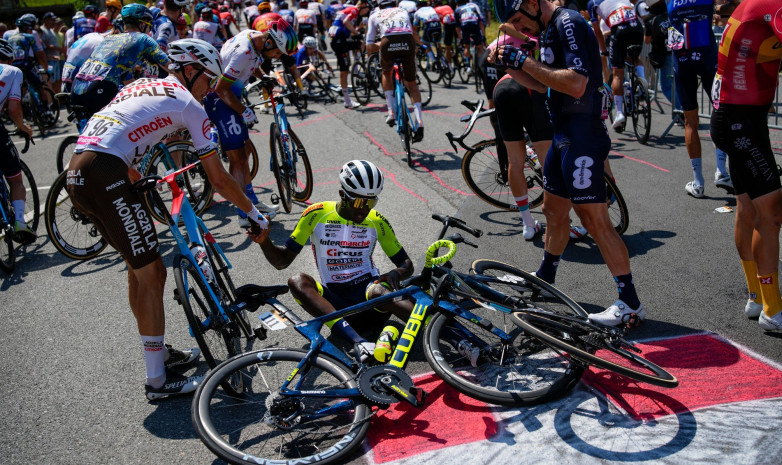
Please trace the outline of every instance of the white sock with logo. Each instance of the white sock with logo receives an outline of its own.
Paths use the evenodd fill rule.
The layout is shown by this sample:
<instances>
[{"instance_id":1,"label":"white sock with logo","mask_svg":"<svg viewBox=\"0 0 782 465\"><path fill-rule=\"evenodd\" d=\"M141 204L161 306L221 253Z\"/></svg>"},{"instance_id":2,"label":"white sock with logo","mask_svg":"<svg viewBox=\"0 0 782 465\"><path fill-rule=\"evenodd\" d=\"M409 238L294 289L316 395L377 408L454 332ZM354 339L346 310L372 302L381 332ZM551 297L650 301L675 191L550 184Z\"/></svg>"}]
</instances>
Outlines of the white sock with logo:
<instances>
[{"instance_id":1,"label":"white sock with logo","mask_svg":"<svg viewBox=\"0 0 782 465\"><path fill-rule=\"evenodd\" d=\"M614 97L614 101L617 115L622 114L623 114L623 96L619 96L615 95Z\"/></svg>"},{"instance_id":2,"label":"white sock with logo","mask_svg":"<svg viewBox=\"0 0 782 465\"><path fill-rule=\"evenodd\" d=\"M419 127L423 127L422 112L422 106L421 102L415 102L414 105L414 113L416 118L418 122Z\"/></svg>"},{"instance_id":3,"label":"white sock with logo","mask_svg":"<svg viewBox=\"0 0 782 465\"><path fill-rule=\"evenodd\" d=\"M351 106L352 104L352 102L349 95L349 90L345 88L342 91L344 99L344 102L345 106Z\"/></svg>"},{"instance_id":4,"label":"white sock with logo","mask_svg":"<svg viewBox=\"0 0 782 465\"><path fill-rule=\"evenodd\" d=\"M14 209L15 217L15 221L25 222L24 218L25 208L25 200L13 200L12 203Z\"/></svg>"},{"instance_id":5,"label":"white sock with logo","mask_svg":"<svg viewBox=\"0 0 782 465\"><path fill-rule=\"evenodd\" d=\"M146 384L154 388L158 388L164 385L166 379L164 358L166 353L164 343L164 336L147 336L141 335L142 344L143 348L146 367Z\"/></svg>"},{"instance_id":6,"label":"white sock with logo","mask_svg":"<svg viewBox=\"0 0 782 465\"><path fill-rule=\"evenodd\" d=\"M395 104L394 99L393 90L389 90L384 92L388 108L388 112L389 116L394 114L393 109Z\"/></svg>"}]
</instances>

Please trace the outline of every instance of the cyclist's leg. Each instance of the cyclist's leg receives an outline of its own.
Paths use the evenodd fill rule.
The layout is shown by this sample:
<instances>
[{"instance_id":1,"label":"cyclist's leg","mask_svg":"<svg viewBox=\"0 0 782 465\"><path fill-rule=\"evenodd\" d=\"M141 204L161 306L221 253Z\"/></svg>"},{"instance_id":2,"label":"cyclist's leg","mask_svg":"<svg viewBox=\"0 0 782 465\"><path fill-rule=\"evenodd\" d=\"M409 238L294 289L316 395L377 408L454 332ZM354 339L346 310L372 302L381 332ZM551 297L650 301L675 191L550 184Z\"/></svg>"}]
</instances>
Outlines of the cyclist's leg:
<instances>
[{"instance_id":1,"label":"cyclist's leg","mask_svg":"<svg viewBox=\"0 0 782 465\"><path fill-rule=\"evenodd\" d=\"M0 141L4 146L2 152L0 152L0 169L8 182L10 190L10 195L11 203L14 209L15 219L14 217L17 240L23 242L34 240L35 234L27 225L24 218L25 211L26 191L23 180L24 178L22 171L19 155L17 150L6 130L1 124L0 126Z\"/></svg>"},{"instance_id":2,"label":"cyclist's leg","mask_svg":"<svg viewBox=\"0 0 782 465\"><path fill-rule=\"evenodd\" d=\"M392 72L393 68L393 61L395 52L389 51L389 47L391 44L389 37L385 37L380 40L379 60L382 71L381 85L387 102L388 113L387 122L392 121L396 115L394 113L394 106L395 108Z\"/></svg>"},{"instance_id":3,"label":"cyclist's leg","mask_svg":"<svg viewBox=\"0 0 782 465\"><path fill-rule=\"evenodd\" d=\"M451 70L453 70L452 58L453 54L453 45L455 33L455 25L451 24L443 24L444 30L444 38L445 54L446 60Z\"/></svg>"},{"instance_id":4,"label":"cyclist's leg","mask_svg":"<svg viewBox=\"0 0 782 465\"><path fill-rule=\"evenodd\" d=\"M336 56L338 68L340 72L340 83L342 90L343 98L345 107L349 108L353 108L353 103L350 98L348 86L348 79L350 72L351 59L350 56L351 45L342 40L332 40L332 49Z\"/></svg>"},{"instance_id":5,"label":"cyclist's leg","mask_svg":"<svg viewBox=\"0 0 782 465\"><path fill-rule=\"evenodd\" d=\"M616 116L613 126L615 128L623 126L625 120L624 109L624 87L626 48L627 45L623 39L624 30L620 26L613 27L609 40L608 50L609 52L609 61L613 75L611 86L614 97L614 102L616 110Z\"/></svg>"},{"instance_id":6,"label":"cyclist's leg","mask_svg":"<svg viewBox=\"0 0 782 465\"><path fill-rule=\"evenodd\" d=\"M696 192L697 197L702 196L702 188L704 181L702 172L701 147L701 142L698 134L699 120L698 112L699 108L698 99L698 63L687 52L680 57L674 56L675 81L677 97L681 104L685 120L685 143L693 171L693 188L701 187L700 193Z\"/></svg>"}]
</instances>

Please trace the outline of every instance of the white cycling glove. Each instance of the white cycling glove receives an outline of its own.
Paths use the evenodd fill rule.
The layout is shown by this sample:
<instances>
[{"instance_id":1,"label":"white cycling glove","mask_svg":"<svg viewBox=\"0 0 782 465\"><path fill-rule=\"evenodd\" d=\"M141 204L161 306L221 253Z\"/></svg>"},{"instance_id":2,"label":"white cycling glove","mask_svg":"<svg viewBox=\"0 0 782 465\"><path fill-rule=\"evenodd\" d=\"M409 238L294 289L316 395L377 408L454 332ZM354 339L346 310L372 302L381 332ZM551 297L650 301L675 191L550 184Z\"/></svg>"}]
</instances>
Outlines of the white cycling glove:
<instances>
[{"instance_id":1,"label":"white cycling glove","mask_svg":"<svg viewBox=\"0 0 782 465\"><path fill-rule=\"evenodd\" d=\"M269 222L266 217L265 218L254 205L251 210L247 212L245 212L249 219L250 219L259 225L261 229L269 229Z\"/></svg>"},{"instance_id":2,"label":"white cycling glove","mask_svg":"<svg viewBox=\"0 0 782 465\"><path fill-rule=\"evenodd\" d=\"M245 123L248 127L258 122L258 120L255 114L253 109L250 107L246 107L243 113L242 114L243 119Z\"/></svg>"}]
</instances>

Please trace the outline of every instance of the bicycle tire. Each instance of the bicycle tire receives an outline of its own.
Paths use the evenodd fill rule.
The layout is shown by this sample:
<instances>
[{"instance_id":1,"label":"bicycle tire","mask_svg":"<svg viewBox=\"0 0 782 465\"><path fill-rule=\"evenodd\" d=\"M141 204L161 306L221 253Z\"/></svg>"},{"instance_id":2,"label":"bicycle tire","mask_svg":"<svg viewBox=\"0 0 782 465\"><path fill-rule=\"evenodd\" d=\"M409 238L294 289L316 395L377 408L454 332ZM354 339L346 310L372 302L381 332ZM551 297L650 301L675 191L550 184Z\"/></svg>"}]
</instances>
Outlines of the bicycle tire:
<instances>
[{"instance_id":1,"label":"bicycle tire","mask_svg":"<svg viewBox=\"0 0 782 465\"><path fill-rule=\"evenodd\" d=\"M442 82L444 87L450 88L452 84L453 74L450 69L444 55L439 55L438 59L440 63L439 67L440 67L441 82Z\"/></svg>"},{"instance_id":2,"label":"bicycle tire","mask_svg":"<svg viewBox=\"0 0 782 465\"><path fill-rule=\"evenodd\" d=\"M272 169L280 196L280 201L286 213L290 213L292 206L292 190L289 177L285 173L284 169L285 163L285 149L279 128L276 122L272 122L270 126L270 137L269 141L272 164Z\"/></svg>"},{"instance_id":3,"label":"bicycle tire","mask_svg":"<svg viewBox=\"0 0 782 465\"><path fill-rule=\"evenodd\" d=\"M432 83L436 83L440 81L440 75L439 70L435 69L434 62L429 59L428 53L422 56L418 56L417 62L418 68Z\"/></svg>"},{"instance_id":4,"label":"bicycle tire","mask_svg":"<svg viewBox=\"0 0 782 465\"><path fill-rule=\"evenodd\" d=\"M480 141L471 147L469 151L464 155L461 166L463 178L472 191L482 200L491 205L509 211L517 211L518 209L507 179L507 173L503 173L498 156L493 148L496 147L496 139ZM524 174L527 181L529 204L530 208L536 208L543 203L543 187L542 173L540 169L536 169L529 162L524 164Z\"/></svg>"},{"instance_id":5,"label":"bicycle tire","mask_svg":"<svg viewBox=\"0 0 782 465\"><path fill-rule=\"evenodd\" d=\"M248 138L246 142L249 144L249 152L248 156L249 172L251 182L256 176L259 169L259 157L255 146L251 139ZM217 154L220 158L226 171L230 173L230 162L222 147L218 142L217 147Z\"/></svg>"},{"instance_id":6,"label":"bicycle tire","mask_svg":"<svg viewBox=\"0 0 782 465\"><path fill-rule=\"evenodd\" d=\"M196 215L200 215L211 205L214 194L214 188L209 180L203 167L197 166L180 175L178 182L183 189ZM198 156L194 149L191 141L180 140L166 144L167 149L176 164L178 156L181 167L198 160ZM144 177L153 175L164 176L168 168L164 164L165 152L156 147L150 161L142 173ZM160 212L148 193L144 193L143 197L148 210L159 223L167 224L166 213ZM171 204L170 190L165 186L160 194L165 205ZM183 219L180 215L179 224L183 224Z\"/></svg>"},{"instance_id":7,"label":"bicycle tire","mask_svg":"<svg viewBox=\"0 0 782 465\"><path fill-rule=\"evenodd\" d=\"M606 183L607 193L607 200L609 216L614 227L618 234L622 235L627 231L629 224L629 211L624 198L614 180L604 172L604 179Z\"/></svg>"},{"instance_id":8,"label":"bicycle tire","mask_svg":"<svg viewBox=\"0 0 782 465\"><path fill-rule=\"evenodd\" d=\"M565 354L572 359L590 365L605 369L629 378L661 387L672 388L678 386L678 380L664 369L640 356L621 347L615 347L600 337L599 327L585 320L579 321L571 319L566 319L553 315L521 311L513 313L513 321L526 332L541 340ZM596 354L598 350L607 351L614 355L610 360ZM628 365L619 365L618 359L625 361Z\"/></svg>"},{"instance_id":9,"label":"bicycle tire","mask_svg":"<svg viewBox=\"0 0 782 465\"><path fill-rule=\"evenodd\" d=\"M476 68L478 69L473 69L474 79L474 83L476 94L480 94L483 90L483 80L482 80L480 68Z\"/></svg>"},{"instance_id":10,"label":"bicycle tire","mask_svg":"<svg viewBox=\"0 0 782 465\"><path fill-rule=\"evenodd\" d=\"M412 132L409 111L406 106L406 102L402 98L402 107L397 110L401 112L402 127L400 132L400 136L404 151L407 157L407 163L409 167L413 167L414 165L411 148Z\"/></svg>"},{"instance_id":11,"label":"bicycle tire","mask_svg":"<svg viewBox=\"0 0 782 465\"><path fill-rule=\"evenodd\" d=\"M372 54L367 61L367 74L369 77L369 81L378 98L384 99L385 97L381 86L382 78L382 69L379 62L379 54Z\"/></svg>"},{"instance_id":12,"label":"bicycle tire","mask_svg":"<svg viewBox=\"0 0 782 465\"><path fill-rule=\"evenodd\" d=\"M37 185L31 171L26 163L22 160L20 160L21 172L24 178L23 181L27 191L25 198L25 221L30 229L34 232L36 232L39 224L40 210L40 200Z\"/></svg>"},{"instance_id":13,"label":"bicycle tire","mask_svg":"<svg viewBox=\"0 0 782 465\"><path fill-rule=\"evenodd\" d=\"M308 105L306 96L302 95L300 90L290 74L286 71L283 75L284 82L287 89L290 93L287 98L290 104L296 108L300 116L303 116L303 112L306 110Z\"/></svg>"},{"instance_id":14,"label":"bicycle tire","mask_svg":"<svg viewBox=\"0 0 782 465\"><path fill-rule=\"evenodd\" d=\"M235 321L244 335L249 338L253 333L253 329L246 311L242 310L235 312L229 312L228 310L236 301L236 288L230 274L228 265L219 252L216 245L205 240L205 249L209 258L217 287L220 293L221 304L231 320ZM249 340L246 349L249 350ZM243 352L247 350L239 350Z\"/></svg>"},{"instance_id":15,"label":"bicycle tire","mask_svg":"<svg viewBox=\"0 0 782 465\"><path fill-rule=\"evenodd\" d=\"M225 322L219 315L219 309L209 294L209 285L200 276L198 266L193 263L190 258L178 253L173 263L176 290L175 299L182 307L189 325L191 335L196 341L209 367L213 368L224 361L241 352L239 329L233 322ZM233 379L225 380L221 384L224 390L232 395L238 396L244 392L243 378L236 375Z\"/></svg>"},{"instance_id":16,"label":"bicycle tire","mask_svg":"<svg viewBox=\"0 0 782 465\"><path fill-rule=\"evenodd\" d=\"M68 168L70 159L72 157L79 135L72 135L65 138L58 147L56 162L57 173L60 173Z\"/></svg>"},{"instance_id":17,"label":"bicycle tire","mask_svg":"<svg viewBox=\"0 0 782 465\"><path fill-rule=\"evenodd\" d=\"M351 82L353 93L357 101L363 105L367 105L370 99L370 94L371 92L366 69L361 62L357 61L351 66Z\"/></svg>"},{"instance_id":18,"label":"bicycle tire","mask_svg":"<svg viewBox=\"0 0 782 465\"><path fill-rule=\"evenodd\" d=\"M432 97L432 83L425 74L422 80L417 72L416 76L416 80L419 90L421 94L421 101L422 107L426 107L431 101Z\"/></svg>"},{"instance_id":19,"label":"bicycle tire","mask_svg":"<svg viewBox=\"0 0 782 465\"><path fill-rule=\"evenodd\" d=\"M639 79L635 79L633 88L634 96L634 107L631 116L633 123L634 132L638 142L645 145L648 141L650 133L652 116L651 111L651 103L649 99L649 94L645 84Z\"/></svg>"},{"instance_id":20,"label":"bicycle tire","mask_svg":"<svg viewBox=\"0 0 782 465\"><path fill-rule=\"evenodd\" d=\"M459 51L454 53L454 57L457 57L458 64L458 68L456 70L458 74L462 84L468 84L471 74L471 73L468 69L466 58L463 53L462 47L458 47Z\"/></svg>"},{"instance_id":21,"label":"bicycle tire","mask_svg":"<svg viewBox=\"0 0 782 465\"><path fill-rule=\"evenodd\" d=\"M0 268L9 275L13 273L15 266L15 249L13 240L14 230L13 223L9 222L7 223L0 217L0 223L2 223L2 228L0 228L0 233L2 236L0 239ZM7 204L2 207L7 213L9 217L9 221L12 221L13 215L9 204ZM0 179L0 182L5 182L5 179Z\"/></svg>"},{"instance_id":22,"label":"bicycle tire","mask_svg":"<svg viewBox=\"0 0 782 465\"><path fill-rule=\"evenodd\" d=\"M86 260L97 256L108 244L90 218L81 212L73 205L65 188L67 171L62 171L52 184L47 197L44 210L44 217L48 237L57 250L64 255L75 260Z\"/></svg>"},{"instance_id":23,"label":"bicycle tire","mask_svg":"<svg viewBox=\"0 0 782 465\"><path fill-rule=\"evenodd\" d=\"M208 373L194 395L191 412L192 422L199 437L209 450L228 463L245 465L270 464L280 465L300 463L321 464L340 463L361 444L370 426L371 408L362 398L354 398L355 407L336 410L327 417L301 421L301 415L284 427L280 415L271 413L267 405L273 405L275 398L280 398L279 389L290 376L291 386L299 385L308 390L354 389L358 386L349 368L322 353L313 357L302 369L296 370L297 364L306 357L306 352L298 349L268 349L249 352L230 359ZM345 401L342 399L331 399L308 396L293 400L283 413L300 414L318 411ZM240 372L248 388L243 397L237 398L220 393L218 389L224 378L233 376ZM290 412L292 406L298 412Z\"/></svg>"},{"instance_id":24,"label":"bicycle tire","mask_svg":"<svg viewBox=\"0 0 782 465\"><path fill-rule=\"evenodd\" d=\"M305 147L295 132L289 128L289 140L291 153L294 159L293 169L288 174L292 191L292 195L293 199L299 202L305 202L311 197L313 189L313 175L311 165Z\"/></svg>"},{"instance_id":25,"label":"bicycle tire","mask_svg":"<svg viewBox=\"0 0 782 465\"><path fill-rule=\"evenodd\" d=\"M48 130L56 126L59 120L60 112L60 107L55 98L55 94L52 89L46 86L42 86L40 90L40 94L47 94L49 97L50 107L49 105L48 110L52 112L51 116L42 115L43 124ZM44 100L45 99L41 98L41 107L44 108Z\"/></svg>"}]
</instances>

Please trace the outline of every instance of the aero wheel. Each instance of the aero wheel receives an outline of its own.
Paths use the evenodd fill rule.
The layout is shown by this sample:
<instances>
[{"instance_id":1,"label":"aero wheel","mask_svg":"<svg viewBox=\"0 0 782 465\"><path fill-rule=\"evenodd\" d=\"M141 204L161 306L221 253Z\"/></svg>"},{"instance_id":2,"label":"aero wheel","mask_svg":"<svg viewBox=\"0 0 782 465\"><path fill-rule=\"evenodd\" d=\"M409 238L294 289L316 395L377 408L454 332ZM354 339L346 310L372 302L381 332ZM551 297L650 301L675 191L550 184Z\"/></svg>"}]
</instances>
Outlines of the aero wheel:
<instances>
[{"instance_id":1,"label":"aero wheel","mask_svg":"<svg viewBox=\"0 0 782 465\"><path fill-rule=\"evenodd\" d=\"M651 103L649 99L649 94L645 84L640 79L636 79L634 83L634 108L631 114L633 124L634 132L639 143L644 144L648 142L651 126Z\"/></svg>"},{"instance_id":2,"label":"aero wheel","mask_svg":"<svg viewBox=\"0 0 782 465\"><path fill-rule=\"evenodd\" d=\"M288 157L286 153L285 145L283 144L282 135L276 123L271 123L270 130L270 148L272 165L272 169L276 182L280 196L281 201L286 213L290 213L292 206L292 191L290 183L290 179L286 174L286 169Z\"/></svg>"},{"instance_id":3,"label":"aero wheel","mask_svg":"<svg viewBox=\"0 0 782 465\"><path fill-rule=\"evenodd\" d=\"M13 240L14 228L12 223L6 223L4 219L0 218L0 267L5 273L10 274L13 272L15 265L15 252ZM3 208L11 222L13 217L10 209L5 209L6 205ZM0 180L0 182L5 182L4 180Z\"/></svg>"},{"instance_id":4,"label":"aero wheel","mask_svg":"<svg viewBox=\"0 0 782 465\"><path fill-rule=\"evenodd\" d=\"M93 222L73 205L65 188L66 184L66 172L62 172L54 181L47 197L44 212L45 222L49 238L57 250L71 259L85 260L96 256L106 247L107 243Z\"/></svg>"},{"instance_id":5,"label":"aero wheel","mask_svg":"<svg viewBox=\"0 0 782 465\"><path fill-rule=\"evenodd\" d=\"M629 213L627 205L624 198L615 182L607 174L603 174L607 190L607 203L610 220L618 234L623 234L627 231L629 224Z\"/></svg>"},{"instance_id":6,"label":"aero wheel","mask_svg":"<svg viewBox=\"0 0 782 465\"><path fill-rule=\"evenodd\" d=\"M191 334L195 339L209 367L213 368L220 363L241 352L240 331L235 322L226 322L219 312L217 304L213 299L210 290L210 286L201 277L198 267L185 256L178 254L174 261L174 274L176 286L175 298L182 307L186 316L190 328ZM243 378L238 375L224 380L222 387L232 395L240 395L244 391Z\"/></svg>"},{"instance_id":7,"label":"aero wheel","mask_svg":"<svg viewBox=\"0 0 782 465\"><path fill-rule=\"evenodd\" d=\"M431 102L432 96L432 83L424 73L423 78L417 73L416 76L416 80L419 90L421 94L421 103L423 107L427 106Z\"/></svg>"},{"instance_id":8,"label":"aero wheel","mask_svg":"<svg viewBox=\"0 0 782 465\"><path fill-rule=\"evenodd\" d=\"M25 204L25 213L24 218L29 228L35 232L38 227L41 210L40 209L40 205L38 189L31 171L24 161L20 160L22 172L24 179L23 181L26 189Z\"/></svg>"},{"instance_id":9,"label":"aero wheel","mask_svg":"<svg viewBox=\"0 0 782 465\"><path fill-rule=\"evenodd\" d=\"M192 407L192 420L197 433L206 446L221 459L233 464L273 464L277 465L342 463L362 442L370 426L371 408L359 397L318 396L316 393L358 388L357 384L349 368L323 354L312 357L301 368L296 368L306 355L306 351L286 349L267 349L242 354L222 364L208 374L194 395ZM225 380L241 375L247 388L242 398L231 397L217 389ZM290 389L307 390L308 396L281 395L280 390L285 382Z\"/></svg>"},{"instance_id":10,"label":"aero wheel","mask_svg":"<svg viewBox=\"0 0 782 465\"><path fill-rule=\"evenodd\" d=\"M78 139L78 135L73 135L65 138L60 144L58 149L56 161L57 173L60 173L69 167L69 162L72 156Z\"/></svg>"},{"instance_id":11,"label":"aero wheel","mask_svg":"<svg viewBox=\"0 0 782 465\"><path fill-rule=\"evenodd\" d=\"M470 188L479 198L496 207L511 211L517 211L517 207L508 182L507 167L503 172L496 150L496 140L485 140L474 145L463 157L461 169L465 181ZM530 191L530 199L535 194Z\"/></svg>"},{"instance_id":12,"label":"aero wheel","mask_svg":"<svg viewBox=\"0 0 782 465\"><path fill-rule=\"evenodd\" d=\"M363 105L367 105L370 99L370 94L371 90L366 69L362 63L357 61L353 65L351 69L351 82L353 93L357 101ZM329 93L329 88L327 84L325 90L330 99L331 97L331 93Z\"/></svg>"},{"instance_id":13,"label":"aero wheel","mask_svg":"<svg viewBox=\"0 0 782 465\"><path fill-rule=\"evenodd\" d=\"M313 189L313 175L310 163L305 147L299 138L292 129L289 129L289 150L292 157L292 169L288 169L288 176L292 190L292 196L294 200L301 202L307 201L311 196Z\"/></svg>"}]
</instances>

